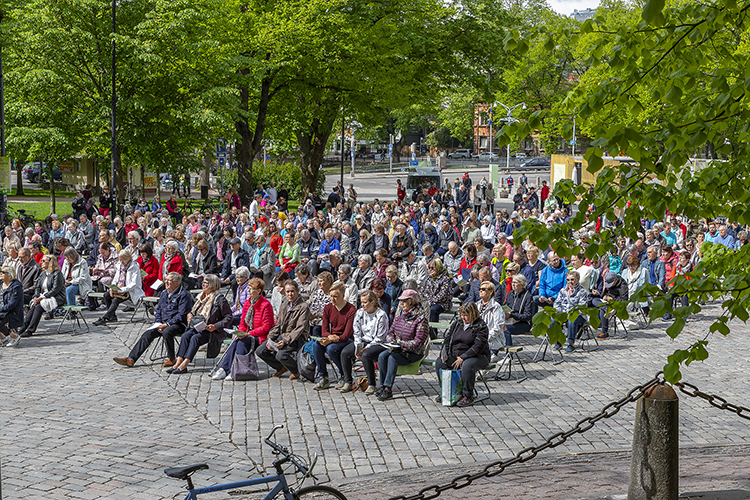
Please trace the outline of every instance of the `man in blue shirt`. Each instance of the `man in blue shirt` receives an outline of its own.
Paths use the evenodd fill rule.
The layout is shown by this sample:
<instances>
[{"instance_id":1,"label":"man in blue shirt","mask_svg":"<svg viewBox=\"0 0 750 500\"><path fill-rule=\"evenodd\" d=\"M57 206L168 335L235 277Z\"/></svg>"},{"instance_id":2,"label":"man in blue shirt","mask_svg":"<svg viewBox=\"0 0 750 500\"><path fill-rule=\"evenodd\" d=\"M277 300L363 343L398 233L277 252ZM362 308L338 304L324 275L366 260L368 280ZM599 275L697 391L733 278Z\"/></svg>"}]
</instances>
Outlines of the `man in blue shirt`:
<instances>
[{"instance_id":1,"label":"man in blue shirt","mask_svg":"<svg viewBox=\"0 0 750 500\"><path fill-rule=\"evenodd\" d=\"M719 226L718 235L714 238L713 243L718 244L724 245L727 249L732 250L735 248L735 239L732 235L728 234L728 229L726 225Z\"/></svg>"},{"instance_id":2,"label":"man in blue shirt","mask_svg":"<svg viewBox=\"0 0 750 500\"><path fill-rule=\"evenodd\" d=\"M647 250L647 257L643 261L641 267L645 268L648 272L648 283L658 286L661 290L665 290L665 276L666 274L664 262L658 258L659 249L655 246L650 246Z\"/></svg>"},{"instance_id":3,"label":"man in blue shirt","mask_svg":"<svg viewBox=\"0 0 750 500\"><path fill-rule=\"evenodd\" d=\"M666 244L674 248L677 244L677 237L675 233L671 229L671 222L665 222L663 231L660 234L661 237L664 238Z\"/></svg>"}]
</instances>

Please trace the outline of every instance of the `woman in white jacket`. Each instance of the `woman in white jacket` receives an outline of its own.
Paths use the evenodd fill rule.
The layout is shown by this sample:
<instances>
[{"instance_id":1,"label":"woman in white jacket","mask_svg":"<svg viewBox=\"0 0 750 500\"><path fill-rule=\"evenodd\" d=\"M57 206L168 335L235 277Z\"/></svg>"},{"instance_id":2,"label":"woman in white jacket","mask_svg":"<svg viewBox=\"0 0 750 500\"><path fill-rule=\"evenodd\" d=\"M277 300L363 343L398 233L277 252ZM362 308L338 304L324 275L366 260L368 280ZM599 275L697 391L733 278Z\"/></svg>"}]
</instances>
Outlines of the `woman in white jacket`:
<instances>
[{"instance_id":1,"label":"woman in white jacket","mask_svg":"<svg viewBox=\"0 0 750 500\"><path fill-rule=\"evenodd\" d=\"M648 270L642 267L637 257L631 255L626 258L626 268L622 271L621 275L628 285L628 296L633 297L640 286L641 287L647 281L648 275ZM646 301L637 304L642 308L648 308L649 303Z\"/></svg>"},{"instance_id":2,"label":"woman in white jacket","mask_svg":"<svg viewBox=\"0 0 750 500\"><path fill-rule=\"evenodd\" d=\"M80 296L84 300L92 288L92 282L87 263L72 246L68 246L63 253L64 260L61 272L65 281L65 292L67 305L71 306L76 305L76 295Z\"/></svg>"},{"instance_id":3,"label":"woman in white jacket","mask_svg":"<svg viewBox=\"0 0 750 500\"><path fill-rule=\"evenodd\" d=\"M386 348L381 345L386 339L389 326L389 318L385 311L380 307L379 300L373 291L367 290L360 294L361 307L355 314L353 325L353 335L354 341L342 350L341 355L344 383L341 392L348 392L352 390L353 377L352 371L355 358L361 358L368 379L368 387L365 392L367 395L374 394L377 381L374 364L380 353Z\"/></svg>"},{"instance_id":4,"label":"woman in white jacket","mask_svg":"<svg viewBox=\"0 0 750 500\"><path fill-rule=\"evenodd\" d=\"M479 293L480 299L476 304L480 312L481 319L486 323L489 332L488 341L490 349L494 356L499 349L504 346L504 336L505 314L502 305L498 304L494 299L496 287L491 281L483 281L480 285Z\"/></svg>"},{"instance_id":5,"label":"woman in white jacket","mask_svg":"<svg viewBox=\"0 0 750 500\"><path fill-rule=\"evenodd\" d=\"M145 295L142 285L140 269L137 263L133 261L132 256L128 250L123 250L118 253L119 262L109 291L105 293L104 300L107 310L102 318L93 323L98 327L108 322L117 322L116 311L121 303L129 300L134 304Z\"/></svg>"}]
</instances>

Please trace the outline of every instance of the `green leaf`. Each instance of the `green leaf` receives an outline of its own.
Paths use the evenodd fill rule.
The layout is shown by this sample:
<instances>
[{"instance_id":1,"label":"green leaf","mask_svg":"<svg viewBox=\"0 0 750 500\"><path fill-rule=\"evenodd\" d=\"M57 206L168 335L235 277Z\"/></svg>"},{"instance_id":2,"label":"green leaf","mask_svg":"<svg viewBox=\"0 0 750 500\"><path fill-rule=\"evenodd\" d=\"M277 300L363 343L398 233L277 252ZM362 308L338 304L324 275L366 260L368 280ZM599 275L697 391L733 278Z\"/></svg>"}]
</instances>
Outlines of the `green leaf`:
<instances>
[{"instance_id":1,"label":"green leaf","mask_svg":"<svg viewBox=\"0 0 750 500\"><path fill-rule=\"evenodd\" d=\"M662 21L663 17L662 12L665 3L664 0L648 0L645 5L642 11L642 17L646 23L651 25L655 25Z\"/></svg>"}]
</instances>

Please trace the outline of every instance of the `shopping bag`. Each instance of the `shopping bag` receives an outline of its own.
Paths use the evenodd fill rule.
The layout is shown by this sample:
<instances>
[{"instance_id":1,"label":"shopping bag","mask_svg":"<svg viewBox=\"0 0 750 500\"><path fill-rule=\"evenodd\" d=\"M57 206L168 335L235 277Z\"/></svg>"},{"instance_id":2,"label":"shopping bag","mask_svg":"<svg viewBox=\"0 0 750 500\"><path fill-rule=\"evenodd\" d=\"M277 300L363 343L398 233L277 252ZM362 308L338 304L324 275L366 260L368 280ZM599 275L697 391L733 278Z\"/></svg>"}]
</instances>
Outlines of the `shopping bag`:
<instances>
[{"instance_id":1,"label":"shopping bag","mask_svg":"<svg viewBox=\"0 0 750 500\"><path fill-rule=\"evenodd\" d=\"M232 380L236 381L259 380L259 371L254 352L251 352L246 354L235 354L232 364L230 373Z\"/></svg>"},{"instance_id":2,"label":"shopping bag","mask_svg":"<svg viewBox=\"0 0 750 500\"><path fill-rule=\"evenodd\" d=\"M445 369L441 371L441 397L443 406L454 406L462 397L462 393L463 385L461 377L461 370L449 370Z\"/></svg>"}]
</instances>

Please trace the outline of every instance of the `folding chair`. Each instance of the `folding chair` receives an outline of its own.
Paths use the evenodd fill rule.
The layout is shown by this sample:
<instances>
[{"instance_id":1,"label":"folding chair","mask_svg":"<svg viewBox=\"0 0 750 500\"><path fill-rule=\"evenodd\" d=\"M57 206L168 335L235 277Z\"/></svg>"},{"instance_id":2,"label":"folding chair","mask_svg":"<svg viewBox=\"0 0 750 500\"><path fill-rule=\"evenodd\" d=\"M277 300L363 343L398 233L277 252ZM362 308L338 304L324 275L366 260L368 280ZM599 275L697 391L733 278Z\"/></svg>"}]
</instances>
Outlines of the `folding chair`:
<instances>
[{"instance_id":1,"label":"folding chair","mask_svg":"<svg viewBox=\"0 0 750 500\"><path fill-rule=\"evenodd\" d=\"M431 348L432 342L428 336L427 342L425 348L425 355L419 360L407 365L398 366L397 371L397 375L416 375L420 374L420 367L427 356ZM434 366L434 359L430 364L425 363L425 366Z\"/></svg>"},{"instance_id":2,"label":"folding chair","mask_svg":"<svg viewBox=\"0 0 750 500\"><path fill-rule=\"evenodd\" d=\"M541 342L537 351L532 360L532 362L542 361L546 361L546 355L547 351L550 346L550 342L547 333L541 338ZM554 366L563 362L564 358L561 350L551 349L551 359ZM554 360L556 354L560 356L559 362Z\"/></svg>"},{"instance_id":3,"label":"folding chair","mask_svg":"<svg viewBox=\"0 0 750 500\"><path fill-rule=\"evenodd\" d=\"M612 328L612 332L611 336L613 337L618 336L618 329L619 331L618 323L622 328L624 332L624 336L620 337L628 341L628 331L625 323L623 319L619 318L615 313L615 311L612 311L609 316L610 327Z\"/></svg>"},{"instance_id":4,"label":"folding chair","mask_svg":"<svg viewBox=\"0 0 750 500\"><path fill-rule=\"evenodd\" d=\"M576 337L579 341L579 344L582 350L592 352L599 348L599 344L594 330L587 319L581 326L578 331ZM591 343L592 339L596 346L592 350Z\"/></svg>"},{"instance_id":5,"label":"folding chair","mask_svg":"<svg viewBox=\"0 0 750 500\"><path fill-rule=\"evenodd\" d=\"M518 354L518 353L523 351L523 347L508 347L507 346L498 350L505 352L506 356L499 362L497 370L494 377L495 380L510 380L511 377L519 383L527 379L528 375L521 359ZM523 372L523 376L519 377L517 369L515 375L513 372L513 365L515 362ZM507 375L501 375L501 372L507 364Z\"/></svg>"},{"instance_id":6,"label":"folding chair","mask_svg":"<svg viewBox=\"0 0 750 500\"><path fill-rule=\"evenodd\" d=\"M483 383L485 390L485 394L481 395L477 389L477 384L475 380L474 388L474 402L477 403L482 402L491 398L492 393L490 387L487 382L487 377L490 372L495 369L497 365L494 363L489 363L486 367L482 369L477 372L477 378Z\"/></svg>"},{"instance_id":7,"label":"folding chair","mask_svg":"<svg viewBox=\"0 0 750 500\"><path fill-rule=\"evenodd\" d=\"M64 323L67 321L75 322L76 327L71 330L63 332L64 333L72 332L73 337L84 333L89 333L90 330L88 324L82 314L83 311L87 311L90 309L86 306L70 305L65 305L60 308L64 311L61 322L58 326L57 333L60 333ZM84 332L82 327L81 322L85 328Z\"/></svg>"},{"instance_id":8,"label":"folding chair","mask_svg":"<svg viewBox=\"0 0 750 500\"><path fill-rule=\"evenodd\" d=\"M141 296L134 305L134 309L130 319L130 323L135 323L135 317L141 305L144 309L144 319L140 320L140 322L149 323L153 317L150 311L149 306L153 307L157 304L159 300L159 296Z\"/></svg>"}]
</instances>

